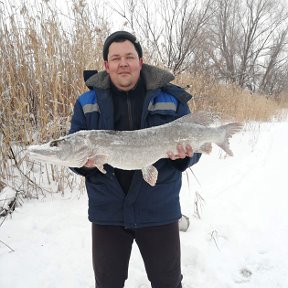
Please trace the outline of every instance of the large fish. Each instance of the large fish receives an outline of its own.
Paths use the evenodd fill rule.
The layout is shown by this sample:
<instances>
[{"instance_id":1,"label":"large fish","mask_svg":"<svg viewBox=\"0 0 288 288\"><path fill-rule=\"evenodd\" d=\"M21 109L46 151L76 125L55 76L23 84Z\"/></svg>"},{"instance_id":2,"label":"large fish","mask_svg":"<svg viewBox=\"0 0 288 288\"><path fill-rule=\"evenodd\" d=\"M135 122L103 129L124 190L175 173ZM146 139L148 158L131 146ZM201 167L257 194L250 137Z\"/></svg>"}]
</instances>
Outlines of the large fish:
<instances>
[{"instance_id":1,"label":"large fish","mask_svg":"<svg viewBox=\"0 0 288 288\"><path fill-rule=\"evenodd\" d=\"M167 151L175 151L178 143L184 146L188 144L192 147L194 152L210 153L212 149L211 143L214 143L221 147L228 155L232 156L233 154L229 146L229 140L234 134L242 129L242 123L231 123L216 127L210 127L211 119L206 112L198 112L186 115L172 122L158 126L139 130L131 131L95 130L83 130L60 138L41 145L32 145L28 147L28 154L32 159L49 163L70 167L83 167L88 159L95 159L95 165L102 173L106 173L103 165L108 164L116 168L127 170L142 170L144 180L152 186L156 184L158 172L153 163L162 158L167 158Z\"/></svg>"}]
</instances>

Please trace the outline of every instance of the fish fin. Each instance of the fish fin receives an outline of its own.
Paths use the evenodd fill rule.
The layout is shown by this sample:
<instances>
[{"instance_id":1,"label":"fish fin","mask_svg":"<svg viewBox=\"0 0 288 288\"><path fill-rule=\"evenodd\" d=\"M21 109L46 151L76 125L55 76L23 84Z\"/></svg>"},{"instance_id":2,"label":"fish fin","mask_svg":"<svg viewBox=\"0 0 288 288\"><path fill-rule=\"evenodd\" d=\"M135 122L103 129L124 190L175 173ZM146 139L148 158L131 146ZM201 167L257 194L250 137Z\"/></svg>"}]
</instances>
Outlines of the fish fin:
<instances>
[{"instance_id":1,"label":"fish fin","mask_svg":"<svg viewBox=\"0 0 288 288\"><path fill-rule=\"evenodd\" d=\"M216 143L219 147L223 149L229 156L233 156L233 152L231 151L230 146L229 140L235 133L239 132L243 128L243 124L241 123L230 123L219 127L225 130L225 138L223 142L221 143Z\"/></svg>"},{"instance_id":2,"label":"fish fin","mask_svg":"<svg viewBox=\"0 0 288 288\"><path fill-rule=\"evenodd\" d=\"M212 144L210 143L204 143L200 148L200 150L199 148L200 152L207 154L210 154L212 150Z\"/></svg>"},{"instance_id":3,"label":"fish fin","mask_svg":"<svg viewBox=\"0 0 288 288\"><path fill-rule=\"evenodd\" d=\"M142 168L142 174L144 179L149 185L154 186L155 186L158 176L158 170L154 167L156 166L151 165L150 166Z\"/></svg>"},{"instance_id":4,"label":"fish fin","mask_svg":"<svg viewBox=\"0 0 288 288\"><path fill-rule=\"evenodd\" d=\"M103 155L96 155L89 159L93 159L94 160L94 164L97 169L104 174L106 174L107 173L105 169L104 168L104 164L105 164L107 160L107 156Z\"/></svg>"},{"instance_id":5,"label":"fish fin","mask_svg":"<svg viewBox=\"0 0 288 288\"><path fill-rule=\"evenodd\" d=\"M213 123L213 118L211 114L211 113L204 111L197 111L183 116L174 121L176 121L181 123L184 122L192 122L196 124L201 124L199 125L207 126Z\"/></svg>"}]
</instances>

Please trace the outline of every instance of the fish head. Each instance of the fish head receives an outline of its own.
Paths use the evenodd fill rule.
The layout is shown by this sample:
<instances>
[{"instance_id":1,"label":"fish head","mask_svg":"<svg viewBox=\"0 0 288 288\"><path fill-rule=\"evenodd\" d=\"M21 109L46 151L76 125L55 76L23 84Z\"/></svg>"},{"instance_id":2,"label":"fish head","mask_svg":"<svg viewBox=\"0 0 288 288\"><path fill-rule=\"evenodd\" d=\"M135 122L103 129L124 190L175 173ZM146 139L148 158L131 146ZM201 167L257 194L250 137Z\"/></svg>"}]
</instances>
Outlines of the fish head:
<instances>
[{"instance_id":1,"label":"fish head","mask_svg":"<svg viewBox=\"0 0 288 288\"><path fill-rule=\"evenodd\" d=\"M49 142L44 144L37 145L33 145L29 146L27 150L29 158L38 161L58 165L69 167L82 167L86 163L89 154L87 142L86 138L80 134L76 135L72 134Z\"/></svg>"}]
</instances>

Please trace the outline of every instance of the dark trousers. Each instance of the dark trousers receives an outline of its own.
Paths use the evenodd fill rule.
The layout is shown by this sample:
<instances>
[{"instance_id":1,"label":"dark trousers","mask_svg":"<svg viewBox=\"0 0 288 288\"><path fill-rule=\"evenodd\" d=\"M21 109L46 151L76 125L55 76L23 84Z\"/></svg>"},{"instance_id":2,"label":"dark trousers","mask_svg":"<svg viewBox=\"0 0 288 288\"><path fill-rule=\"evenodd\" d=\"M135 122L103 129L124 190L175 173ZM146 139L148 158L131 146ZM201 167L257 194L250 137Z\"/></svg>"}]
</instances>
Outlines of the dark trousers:
<instances>
[{"instance_id":1,"label":"dark trousers","mask_svg":"<svg viewBox=\"0 0 288 288\"><path fill-rule=\"evenodd\" d=\"M124 287L124 283L128 276L128 267L132 246L134 239L138 246L142 256L148 278L153 288L182 288L181 283L182 277L180 263L180 245L178 223L153 227L141 228L133 230L118 226L107 226L92 224L92 242L93 264L96 284L96 288L120 288Z\"/></svg>"}]
</instances>

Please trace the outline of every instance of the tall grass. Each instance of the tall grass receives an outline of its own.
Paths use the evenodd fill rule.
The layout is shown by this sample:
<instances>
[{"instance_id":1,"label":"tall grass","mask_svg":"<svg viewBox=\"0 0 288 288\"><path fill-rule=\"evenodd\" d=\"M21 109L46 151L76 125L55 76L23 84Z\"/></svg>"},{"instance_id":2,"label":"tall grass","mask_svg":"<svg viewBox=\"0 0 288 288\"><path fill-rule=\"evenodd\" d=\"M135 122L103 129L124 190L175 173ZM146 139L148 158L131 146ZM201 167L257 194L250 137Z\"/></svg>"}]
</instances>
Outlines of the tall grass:
<instances>
[{"instance_id":1,"label":"tall grass","mask_svg":"<svg viewBox=\"0 0 288 288\"><path fill-rule=\"evenodd\" d=\"M71 114L76 97L85 90L82 74L84 69L102 69L102 43L109 33L111 25L103 15L105 15L96 1L94 6L87 6L84 1L72 1L73 5L69 7L64 15L48 1L36 1L34 6L26 6L24 2L18 6L7 5L1 6L0 13L0 97L0 142L1 146L0 159L0 182L2 186L10 186L25 196L34 197L45 194L48 190L54 192L63 192L65 185L75 189L75 179L63 168L55 167L50 165L31 163L25 157L24 151L26 146L33 142L43 142L67 133ZM201 75L180 75L175 82L181 85L192 85L186 89L196 97L190 103L192 109L210 110L224 118L236 118L240 120L267 120L277 113L278 103L262 95L253 95L232 85L220 85L210 77Z\"/></svg>"},{"instance_id":2,"label":"tall grass","mask_svg":"<svg viewBox=\"0 0 288 288\"><path fill-rule=\"evenodd\" d=\"M106 24L101 23L101 19L80 2L72 7L73 21L73 26L64 28L57 11L50 7L48 1L43 1L36 7L27 7L24 3L22 7L0 23L1 43L1 88L1 108L2 121L5 138L20 139L25 143L30 142L32 129L37 128L41 140L48 137L57 132L58 122L69 115L76 96L80 94L84 88L82 73L84 68L94 68L100 66L101 56L98 48L107 34L107 28L103 31L97 27L106 27ZM90 19L99 19L100 25L90 22ZM47 129L47 125L52 121L57 124ZM19 125L25 129L14 130Z\"/></svg>"},{"instance_id":3,"label":"tall grass","mask_svg":"<svg viewBox=\"0 0 288 288\"><path fill-rule=\"evenodd\" d=\"M196 73L193 75L179 75L175 82L187 88L185 89L193 95L190 105L191 110L210 110L214 115L219 117L223 120L228 120L235 119L239 121L247 121L251 120L260 121L270 121L273 119L279 119L283 116L281 108L288 108L288 92L277 98L270 96L257 93L253 93L249 90L243 89L232 83L227 83L225 84L217 82L212 76L206 75L200 75Z\"/></svg>"}]
</instances>

